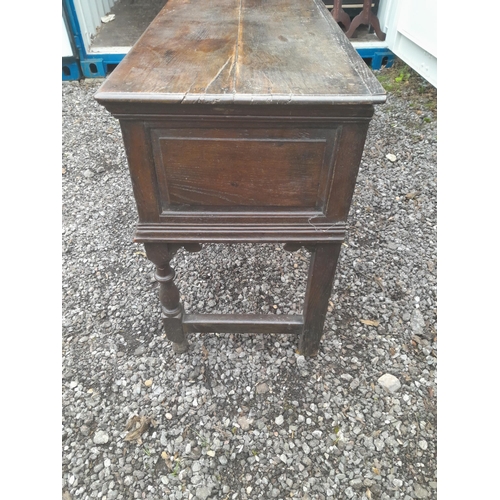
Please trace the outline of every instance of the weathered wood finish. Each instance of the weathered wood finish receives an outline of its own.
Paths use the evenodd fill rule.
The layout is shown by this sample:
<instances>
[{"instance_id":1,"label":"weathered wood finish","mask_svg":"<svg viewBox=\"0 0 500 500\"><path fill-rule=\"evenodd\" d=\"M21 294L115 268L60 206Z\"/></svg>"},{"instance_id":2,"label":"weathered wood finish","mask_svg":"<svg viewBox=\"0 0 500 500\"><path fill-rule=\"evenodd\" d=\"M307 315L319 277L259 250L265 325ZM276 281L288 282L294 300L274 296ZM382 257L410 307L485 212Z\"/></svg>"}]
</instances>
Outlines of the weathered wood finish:
<instances>
[{"instance_id":1,"label":"weathered wood finish","mask_svg":"<svg viewBox=\"0 0 500 500\"><path fill-rule=\"evenodd\" d=\"M95 96L120 121L139 218L133 241L144 243L148 257L156 266L164 328L177 353L188 349L186 334L195 332L290 333L299 335L299 351L308 356L318 352L332 284L368 126L376 104L385 101L385 93L365 63L359 57L321 0L170 0ZM305 246L312 254L303 316L184 314L170 261L180 246L195 252L208 242L282 242L290 252Z\"/></svg>"},{"instance_id":2,"label":"weathered wood finish","mask_svg":"<svg viewBox=\"0 0 500 500\"><path fill-rule=\"evenodd\" d=\"M323 330L327 309L340 250L341 244L320 244L315 247L312 252L305 300L303 313L304 317L304 327L299 340L298 350L305 356L313 356L317 355Z\"/></svg>"},{"instance_id":3,"label":"weathered wood finish","mask_svg":"<svg viewBox=\"0 0 500 500\"><path fill-rule=\"evenodd\" d=\"M275 315L269 314L265 315L251 314L193 314L189 315L185 315L183 319L184 333L192 333L196 332L207 333L215 332L220 333L268 333L301 334L304 326L303 316L299 315Z\"/></svg>"},{"instance_id":4,"label":"weathered wood finish","mask_svg":"<svg viewBox=\"0 0 500 500\"><path fill-rule=\"evenodd\" d=\"M177 103L224 103L247 104L272 103L337 103L383 102L385 98L383 91L343 34L321 0L213 0L170 0L101 89L97 98L141 103L145 101Z\"/></svg>"},{"instance_id":5,"label":"weathered wood finish","mask_svg":"<svg viewBox=\"0 0 500 500\"><path fill-rule=\"evenodd\" d=\"M150 243L145 243L145 248L148 259L152 261L156 266L155 279L160 283L160 299L162 315L162 319L167 337L173 344L174 351L177 353L182 353L188 350L188 343L184 333L182 323L183 309L179 299L179 291L174 282L175 276L175 272L170 265L170 261L176 252L180 247L180 245L174 245Z\"/></svg>"},{"instance_id":6,"label":"weathered wood finish","mask_svg":"<svg viewBox=\"0 0 500 500\"><path fill-rule=\"evenodd\" d=\"M208 128L151 129L151 133L162 206L162 215L177 207L277 207L290 207L314 210L320 210L327 196L326 187L332 169L335 129L302 129L281 127L256 129ZM280 196L275 198L276 186L279 186Z\"/></svg>"}]
</instances>

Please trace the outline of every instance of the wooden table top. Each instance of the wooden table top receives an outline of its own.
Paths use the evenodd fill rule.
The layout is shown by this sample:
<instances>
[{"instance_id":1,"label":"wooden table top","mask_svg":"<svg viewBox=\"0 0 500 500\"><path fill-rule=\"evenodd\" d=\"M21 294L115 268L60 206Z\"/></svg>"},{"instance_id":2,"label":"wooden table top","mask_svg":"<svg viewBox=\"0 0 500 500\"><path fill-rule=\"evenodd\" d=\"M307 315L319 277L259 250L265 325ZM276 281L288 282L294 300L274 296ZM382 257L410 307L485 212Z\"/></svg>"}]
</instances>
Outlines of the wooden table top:
<instances>
[{"instance_id":1,"label":"wooden table top","mask_svg":"<svg viewBox=\"0 0 500 500\"><path fill-rule=\"evenodd\" d=\"M345 104L372 104L384 102L386 98L385 92L369 68L358 55L321 0L170 0L124 59L106 80L95 97L100 102L149 102L169 103L300 104L315 103L328 105Z\"/></svg>"}]
</instances>

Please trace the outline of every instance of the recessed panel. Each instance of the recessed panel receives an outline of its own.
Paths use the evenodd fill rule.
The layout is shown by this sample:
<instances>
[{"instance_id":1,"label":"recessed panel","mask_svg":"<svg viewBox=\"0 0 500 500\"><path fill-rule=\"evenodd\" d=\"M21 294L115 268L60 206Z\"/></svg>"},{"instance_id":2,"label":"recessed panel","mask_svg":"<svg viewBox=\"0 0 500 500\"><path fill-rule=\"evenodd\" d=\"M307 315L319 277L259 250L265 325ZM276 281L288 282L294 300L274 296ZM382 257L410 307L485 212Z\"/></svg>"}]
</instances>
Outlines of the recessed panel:
<instances>
[{"instance_id":1,"label":"recessed panel","mask_svg":"<svg viewBox=\"0 0 500 500\"><path fill-rule=\"evenodd\" d=\"M152 134L155 164L163 212L180 207L261 207L314 209L323 203L322 189L331 160L329 152L332 148L324 131L270 130L228 130L210 131L201 129L197 131L167 130L155 129Z\"/></svg>"}]
</instances>

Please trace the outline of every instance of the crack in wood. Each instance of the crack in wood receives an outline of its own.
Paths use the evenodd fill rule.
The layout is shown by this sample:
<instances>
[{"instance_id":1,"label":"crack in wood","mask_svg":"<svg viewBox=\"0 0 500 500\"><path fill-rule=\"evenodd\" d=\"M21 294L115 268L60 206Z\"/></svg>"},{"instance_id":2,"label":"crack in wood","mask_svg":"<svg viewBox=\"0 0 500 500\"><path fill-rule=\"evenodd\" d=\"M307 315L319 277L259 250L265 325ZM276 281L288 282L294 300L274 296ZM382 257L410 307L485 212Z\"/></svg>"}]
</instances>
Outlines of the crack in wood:
<instances>
[{"instance_id":1,"label":"crack in wood","mask_svg":"<svg viewBox=\"0 0 500 500\"><path fill-rule=\"evenodd\" d=\"M234 52L226 61L222 67L219 70L215 76L208 84L205 89L204 93L206 94L206 93L208 89L215 81L216 80L227 65L232 58L234 61Z\"/></svg>"},{"instance_id":2,"label":"crack in wood","mask_svg":"<svg viewBox=\"0 0 500 500\"><path fill-rule=\"evenodd\" d=\"M234 54L234 59L233 63L231 67L230 74L234 67L233 82L233 94L236 94L236 85L239 74L238 58L239 54L240 46L242 43L242 34L243 30L242 25L242 16L243 0L240 0L239 8L238 21L238 29L237 40L235 49Z\"/></svg>"}]
</instances>

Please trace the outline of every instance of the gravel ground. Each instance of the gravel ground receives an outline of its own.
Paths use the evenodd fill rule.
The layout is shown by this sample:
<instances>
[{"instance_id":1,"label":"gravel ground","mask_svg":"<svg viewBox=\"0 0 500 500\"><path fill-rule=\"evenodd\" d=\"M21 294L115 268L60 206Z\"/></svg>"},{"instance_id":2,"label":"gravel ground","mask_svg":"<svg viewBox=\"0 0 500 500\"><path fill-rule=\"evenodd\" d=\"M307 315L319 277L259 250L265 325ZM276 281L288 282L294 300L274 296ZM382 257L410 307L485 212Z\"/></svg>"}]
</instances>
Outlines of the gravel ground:
<instances>
[{"instance_id":1,"label":"gravel ground","mask_svg":"<svg viewBox=\"0 0 500 500\"><path fill-rule=\"evenodd\" d=\"M92 99L100 81L63 82L63 188L62 483L63 499L250 499L259 498L344 499L433 499L437 497L436 458L436 127L433 91L413 73L410 85L390 91L386 105L378 106L371 125L349 218L349 236L342 249L319 356L308 360L296 354L297 338L283 335L191 334L189 352L176 357L162 331L157 285L142 246L130 243L136 211L118 122ZM194 255L181 250L172 261L186 311L298 313L302 310L308 262L308 252L285 253L281 245L213 245Z\"/></svg>"}]
</instances>

